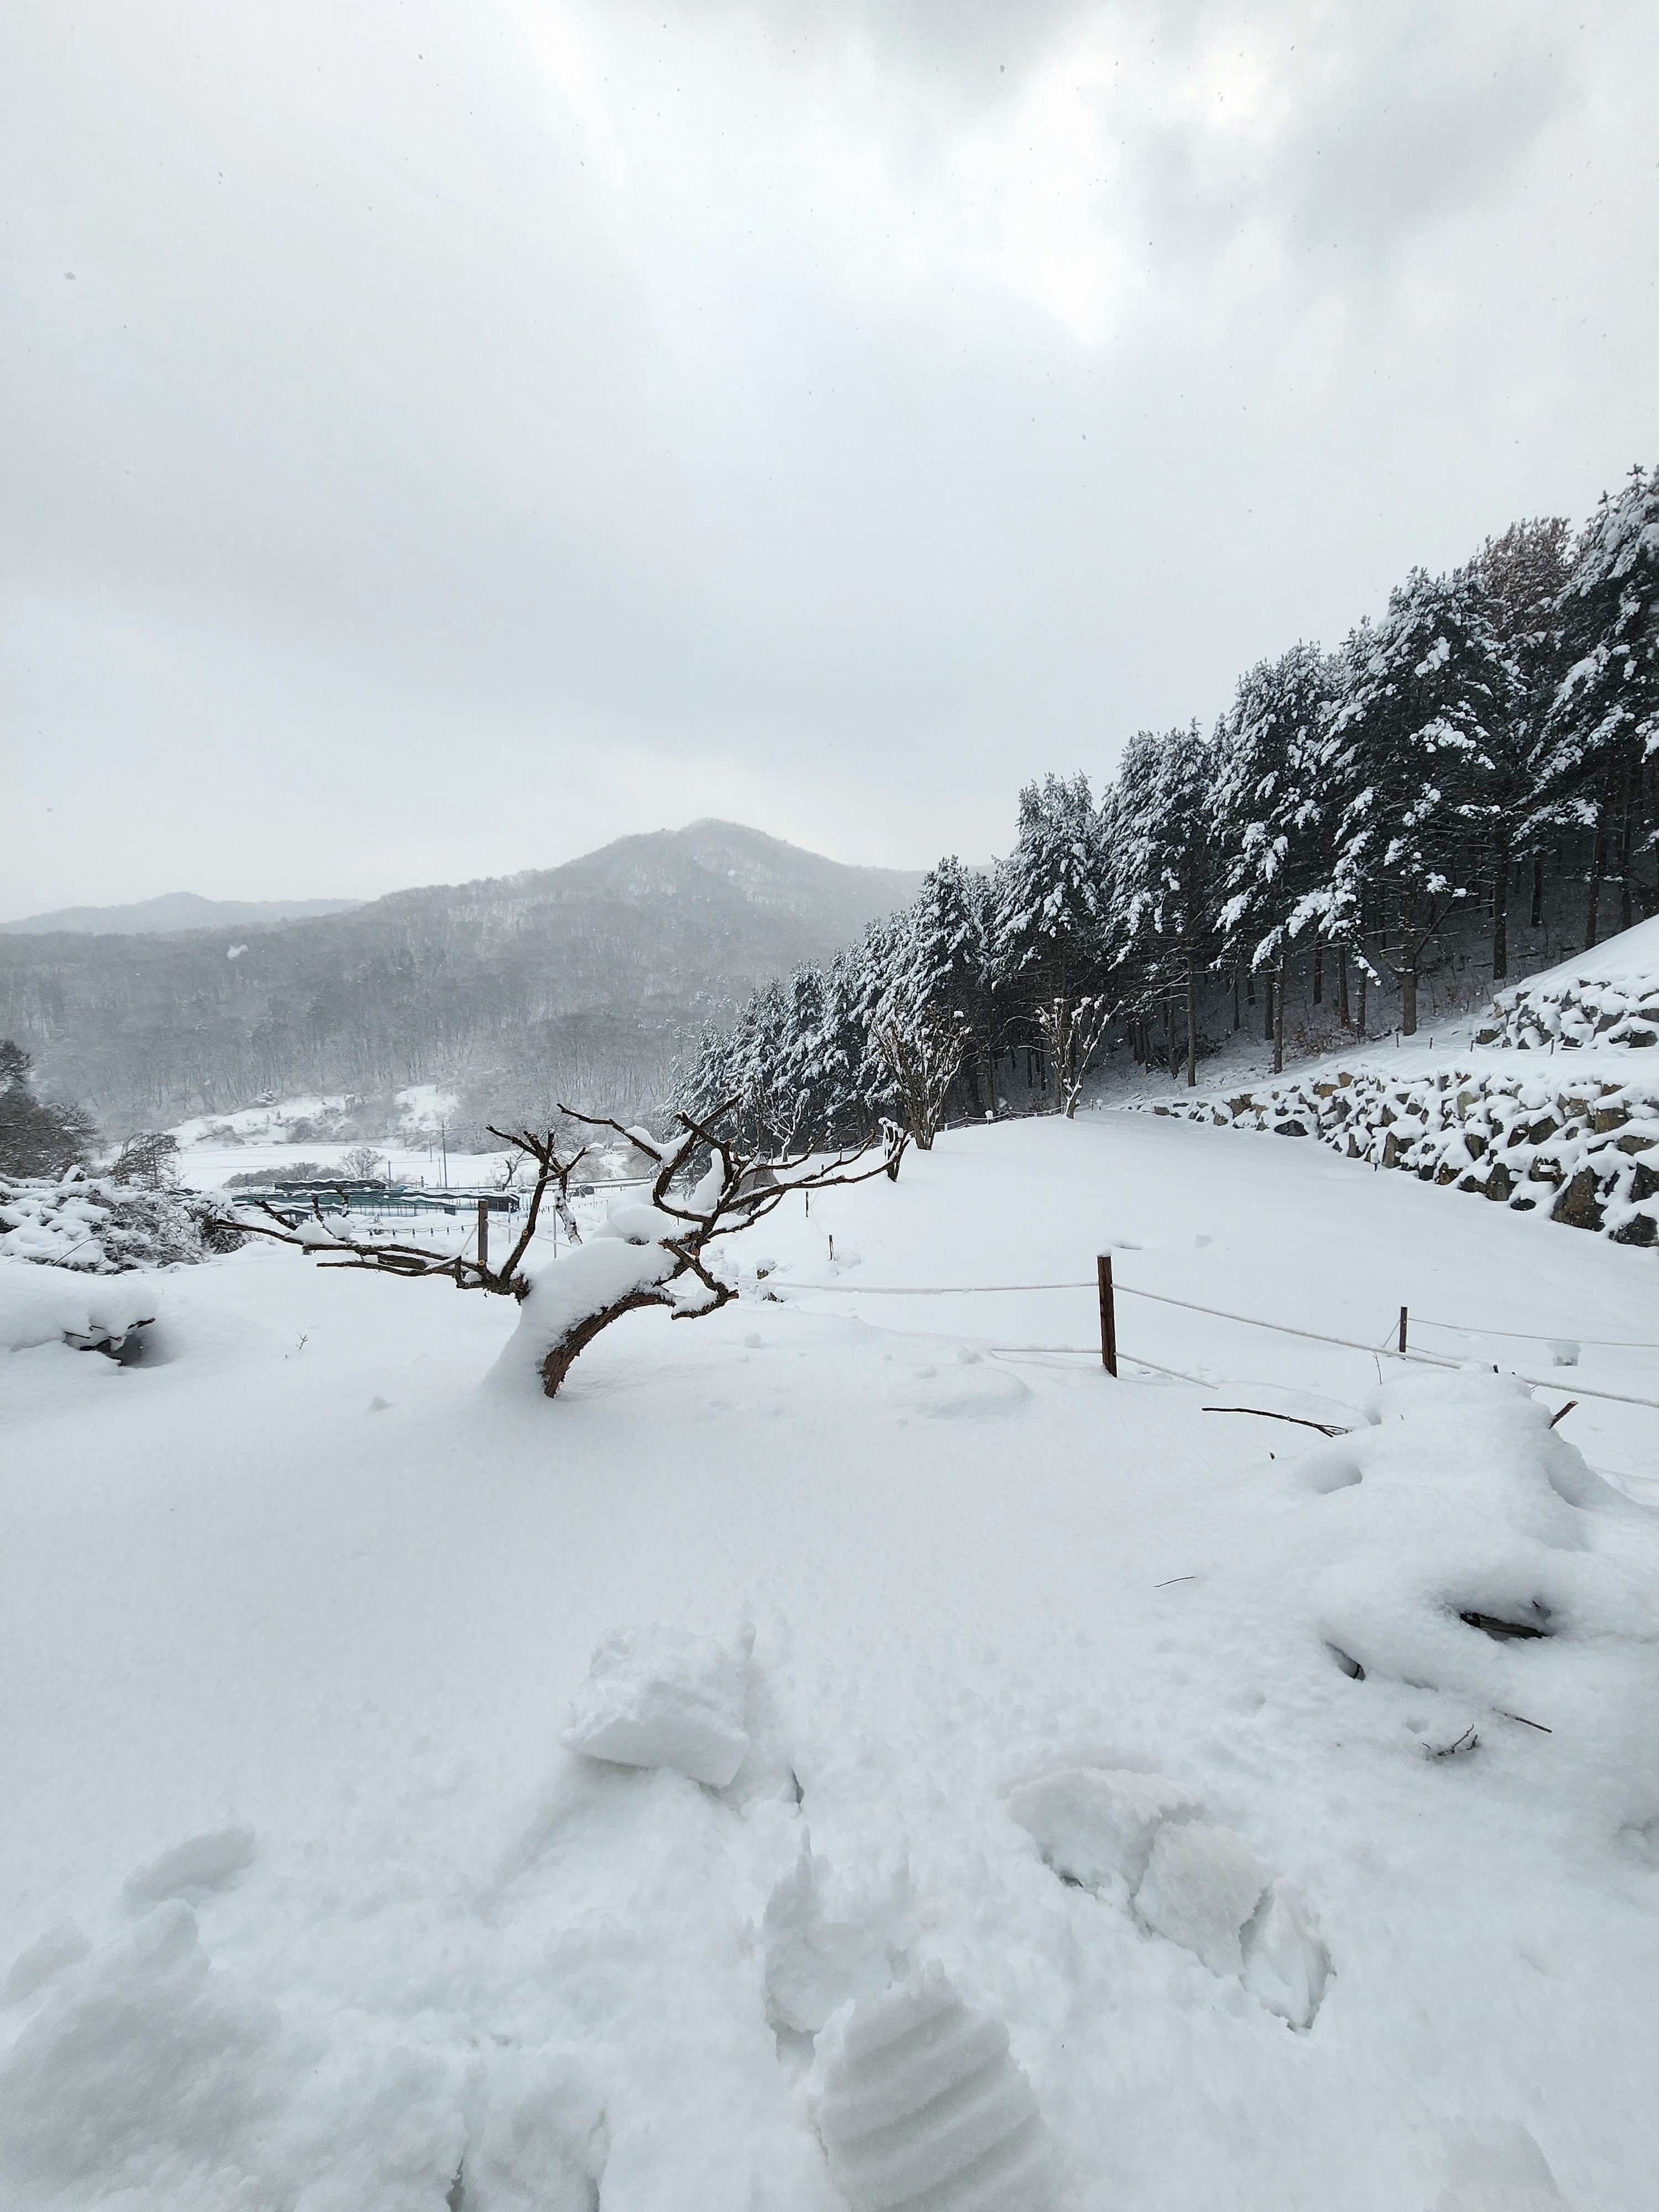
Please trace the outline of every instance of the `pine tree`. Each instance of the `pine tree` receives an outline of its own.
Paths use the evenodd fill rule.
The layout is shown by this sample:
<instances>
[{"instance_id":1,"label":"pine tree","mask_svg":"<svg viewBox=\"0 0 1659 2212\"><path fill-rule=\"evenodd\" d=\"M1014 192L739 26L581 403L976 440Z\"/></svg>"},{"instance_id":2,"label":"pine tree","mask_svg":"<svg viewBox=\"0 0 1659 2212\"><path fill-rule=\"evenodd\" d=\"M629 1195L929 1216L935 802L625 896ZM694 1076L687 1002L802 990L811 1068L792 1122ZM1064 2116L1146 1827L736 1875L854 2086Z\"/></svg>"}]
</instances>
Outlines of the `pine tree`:
<instances>
[{"instance_id":1,"label":"pine tree","mask_svg":"<svg viewBox=\"0 0 1659 2212\"><path fill-rule=\"evenodd\" d=\"M1558 611L1565 670L1547 717L1547 752L1539 780L1540 811L1547 820L1578 822L1593 840L1586 944L1594 944L1599 931L1600 887L1612 849L1621 880L1621 927L1632 920L1634 862L1655 841L1652 758L1659 750L1659 472L1637 468L1617 498L1604 498L1581 536Z\"/></svg>"},{"instance_id":2,"label":"pine tree","mask_svg":"<svg viewBox=\"0 0 1659 2212\"><path fill-rule=\"evenodd\" d=\"M1218 772L1206 799L1212 839L1221 862L1224 901L1218 918L1224 949L1268 975L1273 1002L1274 1073L1283 1071L1285 977L1291 943L1320 913L1319 890L1328 874L1323 750L1335 692L1333 665L1316 645L1299 644L1275 660L1261 662L1241 680L1235 704L1217 732Z\"/></svg>"},{"instance_id":3,"label":"pine tree","mask_svg":"<svg viewBox=\"0 0 1659 2212\"><path fill-rule=\"evenodd\" d=\"M1547 715L1559 674L1557 605L1569 574L1571 528L1564 518L1547 518L1517 523L1486 544L1470 565L1470 580L1484 592L1503 670L1486 730L1480 790L1474 803L1486 831L1488 855L1487 882L1492 906L1492 963L1494 982L1507 978L1510 876L1515 861L1540 854L1534 823Z\"/></svg>"},{"instance_id":4,"label":"pine tree","mask_svg":"<svg viewBox=\"0 0 1659 2212\"><path fill-rule=\"evenodd\" d=\"M1159 736L1143 730L1125 748L1110 813L1114 826L1113 936L1115 957L1139 971L1142 998L1153 997L1168 1012L1178 1000L1184 1012L1186 1081L1196 1083L1198 981L1214 953L1218 903L1218 872L1206 800L1217 773L1217 750L1194 723ZM1169 1057L1172 1073L1176 1056L1172 1042Z\"/></svg>"},{"instance_id":5,"label":"pine tree","mask_svg":"<svg viewBox=\"0 0 1659 2212\"><path fill-rule=\"evenodd\" d=\"M991 951L995 923L993 889L988 877L951 855L929 872L907 917L906 964L913 996L937 1008L966 1035L961 1076L969 1109L976 1115L988 1109L981 1077L989 1078L996 1020Z\"/></svg>"},{"instance_id":6,"label":"pine tree","mask_svg":"<svg viewBox=\"0 0 1659 2212\"><path fill-rule=\"evenodd\" d=\"M994 928L994 981L1030 1023L1032 1006L1073 1006L1099 976L1104 957L1109 905L1108 870L1100 824L1085 775L1066 780L1051 775L1021 790L1018 842L997 872ZM1052 1073L1055 1110L1065 1106L1066 1069L1054 1065Z\"/></svg>"},{"instance_id":7,"label":"pine tree","mask_svg":"<svg viewBox=\"0 0 1659 2212\"><path fill-rule=\"evenodd\" d=\"M1382 907L1382 956L1401 985L1403 1033L1417 1033L1419 977L1431 939L1454 906L1471 896L1478 877L1485 753L1504 684L1500 653L1481 590L1468 573L1436 579L1419 570L1392 594L1383 622L1352 633L1342 653L1342 696L1334 718L1328 759L1342 800L1332 881L1322 902L1330 927L1353 929L1371 902Z\"/></svg>"}]
</instances>

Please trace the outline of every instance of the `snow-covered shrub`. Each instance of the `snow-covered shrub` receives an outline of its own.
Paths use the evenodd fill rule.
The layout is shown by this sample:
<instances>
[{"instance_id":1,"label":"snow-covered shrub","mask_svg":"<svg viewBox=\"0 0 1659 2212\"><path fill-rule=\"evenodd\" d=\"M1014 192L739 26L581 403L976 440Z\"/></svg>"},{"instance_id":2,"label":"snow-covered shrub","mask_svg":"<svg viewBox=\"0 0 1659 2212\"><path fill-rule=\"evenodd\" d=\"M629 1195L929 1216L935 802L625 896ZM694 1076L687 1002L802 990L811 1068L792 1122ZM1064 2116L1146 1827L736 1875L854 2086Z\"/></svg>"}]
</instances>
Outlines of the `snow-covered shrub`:
<instances>
[{"instance_id":1,"label":"snow-covered shrub","mask_svg":"<svg viewBox=\"0 0 1659 2212\"><path fill-rule=\"evenodd\" d=\"M217 1202L199 1194L136 1188L74 1170L60 1181L0 1176L0 1255L95 1274L198 1262L216 1253L236 1249L238 1233L216 1223Z\"/></svg>"},{"instance_id":2,"label":"snow-covered shrub","mask_svg":"<svg viewBox=\"0 0 1659 2212\"><path fill-rule=\"evenodd\" d=\"M111 1179L118 1184L154 1189L170 1188L178 1182L179 1146L177 1138L169 1132L137 1132L125 1141L110 1170Z\"/></svg>"},{"instance_id":3,"label":"snow-covered shrub","mask_svg":"<svg viewBox=\"0 0 1659 2212\"><path fill-rule=\"evenodd\" d=\"M1577 1082L1564 1070L1526 1075L1450 1067L1409 1075L1360 1066L1291 1080L1226 1099L1177 1100L1153 1104L1152 1112L1294 1137L1315 1136L1351 1158L1417 1173L1419 1177L1638 1246L1659 1244L1659 1076L1618 1083L1590 1072Z\"/></svg>"}]
</instances>

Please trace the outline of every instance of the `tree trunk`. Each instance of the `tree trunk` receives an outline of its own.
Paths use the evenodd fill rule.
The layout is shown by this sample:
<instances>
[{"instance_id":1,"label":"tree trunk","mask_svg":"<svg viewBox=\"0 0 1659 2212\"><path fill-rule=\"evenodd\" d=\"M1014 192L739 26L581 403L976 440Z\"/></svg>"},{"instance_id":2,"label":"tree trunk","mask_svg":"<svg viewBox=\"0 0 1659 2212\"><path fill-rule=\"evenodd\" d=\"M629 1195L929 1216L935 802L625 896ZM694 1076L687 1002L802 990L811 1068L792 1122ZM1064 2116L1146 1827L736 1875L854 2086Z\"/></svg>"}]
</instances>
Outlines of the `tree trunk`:
<instances>
[{"instance_id":1,"label":"tree trunk","mask_svg":"<svg viewBox=\"0 0 1659 2212\"><path fill-rule=\"evenodd\" d=\"M659 1286L635 1291L568 1328L543 1358L540 1368L544 1394L550 1398L556 1395L573 1362L596 1335L627 1312L666 1304ZM718 1302L724 1304L733 1294L721 1286L724 1294Z\"/></svg>"},{"instance_id":2,"label":"tree trunk","mask_svg":"<svg viewBox=\"0 0 1659 2212\"><path fill-rule=\"evenodd\" d=\"M1405 1036L1415 1036L1418 1025L1418 978L1417 965L1421 946L1413 948L1402 944L1400 974L1402 998L1401 1031Z\"/></svg>"},{"instance_id":3,"label":"tree trunk","mask_svg":"<svg viewBox=\"0 0 1659 2212\"><path fill-rule=\"evenodd\" d=\"M1272 1042L1274 1036L1275 1019L1274 1012L1274 989L1272 976L1265 977L1263 987L1264 1018L1263 1042Z\"/></svg>"},{"instance_id":4,"label":"tree trunk","mask_svg":"<svg viewBox=\"0 0 1659 2212\"><path fill-rule=\"evenodd\" d=\"M1598 813L1593 850L1588 897L1585 931L1585 950L1594 947L1598 940L1599 909L1602 879L1605 869L1606 842L1604 827Z\"/></svg>"},{"instance_id":5,"label":"tree trunk","mask_svg":"<svg viewBox=\"0 0 1659 2212\"><path fill-rule=\"evenodd\" d=\"M1507 915L1510 886L1510 853L1507 842L1500 842L1497 847L1494 880L1492 928L1492 972L1494 983L1504 981L1507 975Z\"/></svg>"},{"instance_id":6,"label":"tree trunk","mask_svg":"<svg viewBox=\"0 0 1659 2212\"><path fill-rule=\"evenodd\" d=\"M1196 1072L1196 1048L1197 1041L1195 961L1189 951L1187 961L1186 986L1187 1041L1187 1087L1195 1087Z\"/></svg>"},{"instance_id":7,"label":"tree trunk","mask_svg":"<svg viewBox=\"0 0 1659 2212\"><path fill-rule=\"evenodd\" d=\"M1273 1073L1282 1073L1284 1064L1284 1012L1287 966L1287 953L1281 943L1278 973L1270 993L1270 1002L1273 1008Z\"/></svg>"},{"instance_id":8,"label":"tree trunk","mask_svg":"<svg viewBox=\"0 0 1659 2212\"><path fill-rule=\"evenodd\" d=\"M1625 793L1620 836L1620 928L1623 930L1630 928L1632 919L1632 908L1631 877L1634 803L1633 779L1627 766L1624 781Z\"/></svg>"},{"instance_id":9,"label":"tree trunk","mask_svg":"<svg viewBox=\"0 0 1659 2212\"><path fill-rule=\"evenodd\" d=\"M1356 1025L1356 1034L1363 1040L1366 1035L1369 969L1363 957L1363 942L1362 939L1358 981Z\"/></svg>"},{"instance_id":10,"label":"tree trunk","mask_svg":"<svg viewBox=\"0 0 1659 2212\"><path fill-rule=\"evenodd\" d=\"M1534 854L1533 862L1531 902L1529 927L1535 931L1541 927L1541 911L1544 876L1542 852Z\"/></svg>"},{"instance_id":11,"label":"tree trunk","mask_svg":"<svg viewBox=\"0 0 1659 2212\"><path fill-rule=\"evenodd\" d=\"M1242 1019L1240 1000L1240 982L1238 968L1235 965L1232 980L1232 997L1233 1000L1232 1029L1236 1033L1241 1028Z\"/></svg>"},{"instance_id":12,"label":"tree trunk","mask_svg":"<svg viewBox=\"0 0 1659 2212\"><path fill-rule=\"evenodd\" d=\"M1351 1027L1348 983L1348 957L1346 944L1338 948L1338 1006L1340 1024L1346 1032Z\"/></svg>"},{"instance_id":13,"label":"tree trunk","mask_svg":"<svg viewBox=\"0 0 1659 2212\"><path fill-rule=\"evenodd\" d=\"M1323 972L1323 942L1316 940L1314 946L1312 966L1312 1001L1316 1006L1322 1003Z\"/></svg>"}]
</instances>

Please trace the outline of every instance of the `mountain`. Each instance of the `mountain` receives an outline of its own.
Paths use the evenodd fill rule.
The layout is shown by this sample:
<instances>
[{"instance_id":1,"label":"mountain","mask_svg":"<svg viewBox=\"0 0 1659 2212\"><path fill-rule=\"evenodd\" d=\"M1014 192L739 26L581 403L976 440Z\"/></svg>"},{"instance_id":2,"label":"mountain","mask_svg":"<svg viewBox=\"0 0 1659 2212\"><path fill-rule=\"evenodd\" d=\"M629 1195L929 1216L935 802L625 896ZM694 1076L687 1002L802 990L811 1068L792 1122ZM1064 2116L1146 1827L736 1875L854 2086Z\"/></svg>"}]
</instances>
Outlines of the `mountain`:
<instances>
[{"instance_id":1,"label":"mountain","mask_svg":"<svg viewBox=\"0 0 1659 2212\"><path fill-rule=\"evenodd\" d=\"M174 892L129 905L70 908L0 923L0 933L55 933L135 935L174 933L194 929L252 925L326 915L350 910L362 902L333 900L246 902L208 899L189 892Z\"/></svg>"},{"instance_id":2,"label":"mountain","mask_svg":"<svg viewBox=\"0 0 1659 2212\"><path fill-rule=\"evenodd\" d=\"M113 1134L193 1114L226 1112L264 1093L350 1092L389 1110L392 1091L434 1080L457 1090L475 1117L543 1114L552 1099L637 1114L659 1103L672 1063L703 1021L720 1018L761 981L832 952L916 893L919 872L846 866L739 825L706 820L680 830L629 837L556 868L462 884L411 889L322 917L152 935L16 934L0 937L0 1031L34 1054L42 1085L81 1098Z\"/></svg>"}]
</instances>

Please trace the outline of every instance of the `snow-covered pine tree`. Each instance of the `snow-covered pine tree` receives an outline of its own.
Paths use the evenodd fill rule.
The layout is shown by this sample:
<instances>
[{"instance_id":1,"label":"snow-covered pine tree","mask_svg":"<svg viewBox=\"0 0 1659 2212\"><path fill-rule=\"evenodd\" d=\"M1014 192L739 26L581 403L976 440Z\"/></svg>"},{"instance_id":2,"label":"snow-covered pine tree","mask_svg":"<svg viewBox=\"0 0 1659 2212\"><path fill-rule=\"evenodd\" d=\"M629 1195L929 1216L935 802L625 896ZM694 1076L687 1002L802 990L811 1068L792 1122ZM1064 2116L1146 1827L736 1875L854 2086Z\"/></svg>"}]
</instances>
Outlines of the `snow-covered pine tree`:
<instances>
[{"instance_id":1,"label":"snow-covered pine tree","mask_svg":"<svg viewBox=\"0 0 1659 2212\"><path fill-rule=\"evenodd\" d=\"M1218 876L1206 799L1217 774L1216 745L1194 724L1160 735L1141 731L1129 742L1120 764L1110 814L1113 827L1112 933L1115 955L1139 976L1143 1000L1151 994L1167 1012L1177 1003L1182 1010L1186 1081L1195 1085L1198 1047L1197 998L1199 980L1215 952ZM1172 1074L1177 1051L1172 1041L1169 1056Z\"/></svg>"},{"instance_id":2,"label":"snow-covered pine tree","mask_svg":"<svg viewBox=\"0 0 1659 2212\"><path fill-rule=\"evenodd\" d=\"M1316 645L1301 643L1273 660L1261 662L1241 680L1234 704L1216 732L1217 773L1206 799L1224 899L1218 919L1222 954L1267 975L1273 997L1273 1072L1283 1071L1285 973L1291 941L1323 911L1316 895L1328 875L1323 748L1336 690L1333 664Z\"/></svg>"},{"instance_id":3,"label":"snow-covered pine tree","mask_svg":"<svg viewBox=\"0 0 1659 2212\"><path fill-rule=\"evenodd\" d=\"M1501 707L1505 676L1484 591L1467 570L1438 579L1419 570L1392 593L1384 620L1352 633L1340 657L1342 696L1334 717L1328 758L1341 800L1332 879L1320 899L1328 930L1352 930L1367 909L1380 909L1380 954L1401 984L1403 1033L1416 1034L1419 975L1431 939L1449 913L1478 888L1488 731Z\"/></svg>"},{"instance_id":4,"label":"snow-covered pine tree","mask_svg":"<svg viewBox=\"0 0 1659 2212\"><path fill-rule=\"evenodd\" d=\"M1578 821L1593 839L1585 943L1593 945L1599 933L1601 884L1612 860L1621 881L1620 927L1656 902L1652 888L1635 885L1635 864L1656 842L1653 757L1659 752L1659 471L1638 468L1617 497L1605 496L1580 538L1558 611L1565 670L1548 715L1547 753L1539 781L1540 811L1547 819Z\"/></svg>"},{"instance_id":5,"label":"snow-covered pine tree","mask_svg":"<svg viewBox=\"0 0 1659 2212\"><path fill-rule=\"evenodd\" d=\"M1503 981L1508 975L1508 923L1511 873L1515 862L1532 858L1535 870L1541 866L1541 848L1534 825L1547 716L1559 672L1557 605L1569 574L1571 531L1564 518L1544 518L1518 522L1485 544L1470 566L1474 582L1484 592L1502 663L1502 677L1485 732L1485 771L1474 804L1486 832L1488 888L1492 910L1492 954L1493 981ZM1539 899L1531 907L1536 926Z\"/></svg>"},{"instance_id":6,"label":"snow-covered pine tree","mask_svg":"<svg viewBox=\"0 0 1659 2212\"><path fill-rule=\"evenodd\" d=\"M873 966L868 937L836 955L824 972L815 1076L825 1102L829 1133L836 1143L856 1141L877 1123L884 1081L869 1041L869 1009L872 995Z\"/></svg>"},{"instance_id":7,"label":"snow-covered pine tree","mask_svg":"<svg viewBox=\"0 0 1659 2212\"><path fill-rule=\"evenodd\" d=\"M966 1034L960 1082L969 1110L978 1115L995 1104L990 1091L996 1018L992 962L994 904L991 878L950 855L928 872L915 901L904 916L909 989L920 1001L935 1007Z\"/></svg>"},{"instance_id":8,"label":"snow-covered pine tree","mask_svg":"<svg viewBox=\"0 0 1659 2212\"><path fill-rule=\"evenodd\" d=\"M993 974L998 991L1007 995L1012 1018L1030 1023L1034 1006L1069 1007L1091 992L1103 967L1109 897L1107 859L1086 775L1065 780L1051 775L1020 792L1018 841L996 872ZM1045 1083L1052 1077L1054 1110L1063 1110L1068 1069L1045 1066Z\"/></svg>"}]
</instances>

